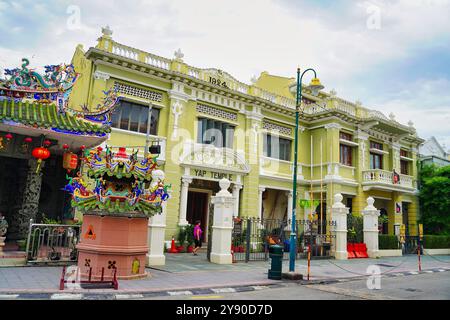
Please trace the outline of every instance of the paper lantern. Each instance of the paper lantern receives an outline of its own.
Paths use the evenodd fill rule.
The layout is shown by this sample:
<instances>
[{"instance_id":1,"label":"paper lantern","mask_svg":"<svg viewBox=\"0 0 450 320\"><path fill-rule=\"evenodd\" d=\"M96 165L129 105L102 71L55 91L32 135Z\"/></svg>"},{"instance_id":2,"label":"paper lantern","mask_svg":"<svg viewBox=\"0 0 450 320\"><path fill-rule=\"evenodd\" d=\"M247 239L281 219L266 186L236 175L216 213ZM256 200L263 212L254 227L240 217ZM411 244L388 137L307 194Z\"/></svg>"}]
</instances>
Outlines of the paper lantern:
<instances>
[{"instance_id":1,"label":"paper lantern","mask_svg":"<svg viewBox=\"0 0 450 320\"><path fill-rule=\"evenodd\" d=\"M5 137L8 141L12 139L13 138L12 134L9 133L5 135Z\"/></svg>"},{"instance_id":2,"label":"paper lantern","mask_svg":"<svg viewBox=\"0 0 450 320\"><path fill-rule=\"evenodd\" d=\"M65 169L69 172L72 170L76 169L78 165L78 159L77 155L71 152L65 152L63 156L63 168Z\"/></svg>"},{"instance_id":3,"label":"paper lantern","mask_svg":"<svg viewBox=\"0 0 450 320\"><path fill-rule=\"evenodd\" d=\"M32 156L37 159L38 159L37 164L38 164L37 166L36 173L39 173L42 161L50 157L50 151L47 149L43 147L36 147L38 148L34 148L32 152Z\"/></svg>"}]
</instances>

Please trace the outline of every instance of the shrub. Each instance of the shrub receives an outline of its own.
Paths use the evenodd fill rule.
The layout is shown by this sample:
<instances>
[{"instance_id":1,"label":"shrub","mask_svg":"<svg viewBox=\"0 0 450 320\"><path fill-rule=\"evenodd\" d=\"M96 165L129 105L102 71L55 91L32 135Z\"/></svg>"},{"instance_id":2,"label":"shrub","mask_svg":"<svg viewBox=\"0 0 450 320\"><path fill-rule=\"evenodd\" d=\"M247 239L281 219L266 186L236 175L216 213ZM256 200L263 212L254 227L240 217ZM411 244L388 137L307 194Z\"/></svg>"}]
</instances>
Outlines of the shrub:
<instances>
[{"instance_id":1,"label":"shrub","mask_svg":"<svg viewBox=\"0 0 450 320\"><path fill-rule=\"evenodd\" d=\"M186 241L188 246L192 246L194 242L194 228L195 226L191 224L185 227L186 237Z\"/></svg>"},{"instance_id":2,"label":"shrub","mask_svg":"<svg viewBox=\"0 0 450 320\"><path fill-rule=\"evenodd\" d=\"M363 241L363 217L361 216L356 216L350 213L347 217L348 237L348 242L358 243L362 243Z\"/></svg>"},{"instance_id":3,"label":"shrub","mask_svg":"<svg viewBox=\"0 0 450 320\"><path fill-rule=\"evenodd\" d=\"M424 248L429 249L445 249L450 248L450 236L446 236L428 235L424 235L423 240L423 244Z\"/></svg>"},{"instance_id":4,"label":"shrub","mask_svg":"<svg viewBox=\"0 0 450 320\"><path fill-rule=\"evenodd\" d=\"M184 246L184 245L186 238L186 229L184 227L180 227L179 232L177 238L178 241L180 246Z\"/></svg>"},{"instance_id":5,"label":"shrub","mask_svg":"<svg viewBox=\"0 0 450 320\"><path fill-rule=\"evenodd\" d=\"M384 250L393 249L399 249L399 242L397 236L393 235L381 235L380 233L379 238L379 249L381 250L386 249Z\"/></svg>"}]
</instances>

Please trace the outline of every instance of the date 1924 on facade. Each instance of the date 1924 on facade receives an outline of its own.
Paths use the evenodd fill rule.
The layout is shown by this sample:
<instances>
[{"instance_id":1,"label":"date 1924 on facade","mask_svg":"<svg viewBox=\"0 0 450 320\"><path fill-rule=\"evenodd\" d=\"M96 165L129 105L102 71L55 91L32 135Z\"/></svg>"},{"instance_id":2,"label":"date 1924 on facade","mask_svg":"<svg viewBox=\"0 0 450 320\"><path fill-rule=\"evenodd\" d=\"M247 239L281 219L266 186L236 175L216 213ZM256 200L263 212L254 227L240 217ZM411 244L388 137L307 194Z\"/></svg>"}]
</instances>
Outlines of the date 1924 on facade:
<instances>
[{"instance_id":1,"label":"date 1924 on facade","mask_svg":"<svg viewBox=\"0 0 450 320\"><path fill-rule=\"evenodd\" d=\"M221 79L212 78L214 77L209 77L209 82L212 84L226 88L228 88L227 83L224 81L219 80Z\"/></svg>"}]
</instances>

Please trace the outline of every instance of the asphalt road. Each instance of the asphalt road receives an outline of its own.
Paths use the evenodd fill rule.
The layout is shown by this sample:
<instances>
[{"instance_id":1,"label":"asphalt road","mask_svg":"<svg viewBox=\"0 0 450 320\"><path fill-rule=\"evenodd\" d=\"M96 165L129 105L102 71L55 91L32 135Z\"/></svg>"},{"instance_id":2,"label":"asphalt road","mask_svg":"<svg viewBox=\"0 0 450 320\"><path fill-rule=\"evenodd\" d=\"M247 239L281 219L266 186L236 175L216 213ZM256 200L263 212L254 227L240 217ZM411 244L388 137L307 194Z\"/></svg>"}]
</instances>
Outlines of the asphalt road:
<instances>
[{"instance_id":1,"label":"asphalt road","mask_svg":"<svg viewBox=\"0 0 450 320\"><path fill-rule=\"evenodd\" d=\"M354 280L345 282L329 284L301 285L295 283L287 284L286 287L247 292L235 293L226 293L210 295L180 296L150 298L150 300L261 300L421 300L425 299L442 300L450 300L450 272L443 272L441 273L425 274L405 276L393 278L381 278L380 290L369 290L367 287L367 280Z\"/></svg>"}]
</instances>

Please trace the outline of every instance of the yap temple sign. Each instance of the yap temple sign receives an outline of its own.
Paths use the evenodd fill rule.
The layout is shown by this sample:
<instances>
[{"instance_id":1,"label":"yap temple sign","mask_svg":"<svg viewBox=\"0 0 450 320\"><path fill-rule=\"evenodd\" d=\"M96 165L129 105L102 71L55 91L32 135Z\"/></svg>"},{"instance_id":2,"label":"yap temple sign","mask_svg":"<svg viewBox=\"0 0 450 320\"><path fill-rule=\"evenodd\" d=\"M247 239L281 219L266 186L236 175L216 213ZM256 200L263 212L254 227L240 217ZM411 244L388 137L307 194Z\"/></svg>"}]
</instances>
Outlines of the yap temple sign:
<instances>
[{"instance_id":1,"label":"yap temple sign","mask_svg":"<svg viewBox=\"0 0 450 320\"><path fill-rule=\"evenodd\" d=\"M229 181L233 181L233 176L232 174L222 173L204 170L200 170L194 169L194 174L196 177L200 177L204 178L208 177L208 178L220 180L220 179L225 178L229 180Z\"/></svg>"}]
</instances>

